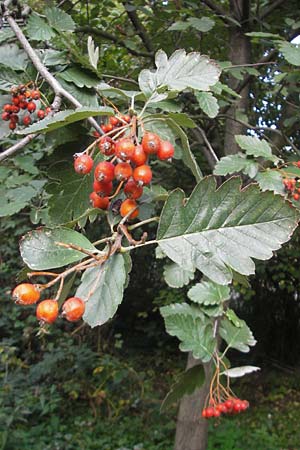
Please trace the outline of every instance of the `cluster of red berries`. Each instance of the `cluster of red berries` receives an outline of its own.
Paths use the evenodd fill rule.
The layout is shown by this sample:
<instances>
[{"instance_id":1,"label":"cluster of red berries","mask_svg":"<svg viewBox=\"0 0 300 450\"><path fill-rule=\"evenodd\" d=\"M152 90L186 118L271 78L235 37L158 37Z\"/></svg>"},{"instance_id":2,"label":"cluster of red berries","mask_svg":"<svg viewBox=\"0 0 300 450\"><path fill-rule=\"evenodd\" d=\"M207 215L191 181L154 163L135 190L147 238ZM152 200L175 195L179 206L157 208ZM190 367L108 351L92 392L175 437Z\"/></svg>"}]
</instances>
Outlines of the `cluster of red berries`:
<instances>
[{"instance_id":1,"label":"cluster of red berries","mask_svg":"<svg viewBox=\"0 0 300 450\"><path fill-rule=\"evenodd\" d=\"M232 397L223 402L213 405L207 407L203 409L202 413L202 417L207 419L215 417L219 417L223 414L237 414L248 409L250 403L246 400L240 400L242 399Z\"/></svg>"},{"instance_id":2,"label":"cluster of red berries","mask_svg":"<svg viewBox=\"0 0 300 450\"><path fill-rule=\"evenodd\" d=\"M288 194L289 195L296 201L300 200L300 179L296 178L284 178L283 183ZM296 161L298 162L293 162L293 165L299 168L300 168L300 161Z\"/></svg>"},{"instance_id":3,"label":"cluster of red berries","mask_svg":"<svg viewBox=\"0 0 300 450\"><path fill-rule=\"evenodd\" d=\"M36 304L40 299L40 290L38 286L30 283L21 283L13 290L12 297L16 303L22 305L27 305ZM39 303L36 310L36 318L42 323L52 324L56 320L59 314L59 306L57 301L53 299L46 299ZM68 321L73 322L80 320L84 314L85 308L85 304L83 300L77 297L71 297L64 302L62 306L62 312L61 316L66 318Z\"/></svg>"},{"instance_id":4,"label":"cluster of red berries","mask_svg":"<svg viewBox=\"0 0 300 450\"><path fill-rule=\"evenodd\" d=\"M11 102L4 105L2 115L2 120L9 121L9 128L14 131L18 123L21 123L25 126L29 126L32 122L32 113L36 112L37 106L36 101L39 101L41 95L39 89L28 89L28 87L24 85L20 85L11 89ZM36 115L39 120L44 118L48 114L51 112L51 108L47 106L45 110L41 109L37 109ZM19 112L24 111L23 115L21 119L19 117Z\"/></svg>"},{"instance_id":5,"label":"cluster of red berries","mask_svg":"<svg viewBox=\"0 0 300 450\"><path fill-rule=\"evenodd\" d=\"M115 197L122 187L126 198L120 205L120 213L122 217L129 216L129 220L137 217L139 213L137 200L143 195L143 186L148 185L152 179L152 173L149 163L149 156L156 155L159 160L170 160L174 155L174 147L170 142L161 140L157 134L150 132L145 132L140 144L133 131L129 136L124 136L123 128L127 128L131 121L131 116L115 116L109 118L109 123L102 125L102 129L106 134L98 138L96 142L101 153L107 157L107 160L98 163L94 171L94 176L93 191L90 195L91 204L95 207L106 210L109 206L111 198ZM82 174L86 174L92 171L94 163L93 158L86 152L74 155L74 168L77 173ZM114 180L119 184L114 195L112 195ZM136 125L132 123L132 131Z\"/></svg>"}]
</instances>

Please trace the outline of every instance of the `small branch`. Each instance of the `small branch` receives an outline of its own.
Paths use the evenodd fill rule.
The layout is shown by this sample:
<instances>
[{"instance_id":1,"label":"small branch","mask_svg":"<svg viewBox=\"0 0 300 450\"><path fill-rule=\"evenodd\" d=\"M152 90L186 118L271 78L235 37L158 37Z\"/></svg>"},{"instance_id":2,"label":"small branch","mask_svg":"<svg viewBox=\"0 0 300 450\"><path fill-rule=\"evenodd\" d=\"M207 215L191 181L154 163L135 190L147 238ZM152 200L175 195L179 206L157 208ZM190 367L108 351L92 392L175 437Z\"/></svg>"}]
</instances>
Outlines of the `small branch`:
<instances>
[{"instance_id":1,"label":"small branch","mask_svg":"<svg viewBox=\"0 0 300 450\"><path fill-rule=\"evenodd\" d=\"M80 252L81 253L86 254L86 255L91 257L97 261L99 261L103 262L104 259L102 258L106 258L104 256L100 256L96 255L93 253L82 248L82 247L72 244L68 244L61 242L55 242L56 245L66 248L75 250Z\"/></svg>"},{"instance_id":2,"label":"small branch","mask_svg":"<svg viewBox=\"0 0 300 450\"><path fill-rule=\"evenodd\" d=\"M152 222L157 222L161 219L158 216L157 217L153 217L145 220L133 225L129 226L128 225L128 230L132 231L133 230L139 227Z\"/></svg>"},{"instance_id":3,"label":"small branch","mask_svg":"<svg viewBox=\"0 0 300 450\"><path fill-rule=\"evenodd\" d=\"M233 25L236 27L237 25L236 20L232 19L232 18L226 10L219 4L211 0L203 0L203 3L207 6L214 12L227 24L231 26Z\"/></svg>"},{"instance_id":4,"label":"small branch","mask_svg":"<svg viewBox=\"0 0 300 450\"><path fill-rule=\"evenodd\" d=\"M128 16L145 47L151 55L151 57L153 57L154 49L151 39L146 30L142 22L139 18L135 9L131 10L130 8L130 10L126 8L126 1L123 0L122 2ZM128 2L131 6L133 2Z\"/></svg>"},{"instance_id":5,"label":"small branch","mask_svg":"<svg viewBox=\"0 0 300 450\"><path fill-rule=\"evenodd\" d=\"M6 150L0 153L0 162L15 154L17 152L23 148L33 140L37 135L38 134L30 134L25 137L17 142L17 143L10 147Z\"/></svg>"},{"instance_id":6,"label":"small branch","mask_svg":"<svg viewBox=\"0 0 300 450\"><path fill-rule=\"evenodd\" d=\"M152 58L154 56L150 53L148 53L134 50L127 46L123 39L119 38L116 36L112 34L97 28L94 28L90 26L82 26L76 28L75 32L78 33L82 32L83 33L87 33L96 36L102 37L113 42L117 45L124 48L130 53L135 56L140 57Z\"/></svg>"},{"instance_id":7,"label":"small branch","mask_svg":"<svg viewBox=\"0 0 300 450\"><path fill-rule=\"evenodd\" d=\"M206 158L211 169L213 170L215 166L219 159L218 158L207 137L205 132L201 127L197 126L197 127L191 130L198 142L201 142L201 137L205 144L205 146L203 149Z\"/></svg>"},{"instance_id":8,"label":"small branch","mask_svg":"<svg viewBox=\"0 0 300 450\"><path fill-rule=\"evenodd\" d=\"M144 244L146 241L148 235L145 231L143 234L140 240L139 241L135 240L129 232L125 224L120 224L118 228L127 239L130 244L134 246Z\"/></svg>"},{"instance_id":9,"label":"small branch","mask_svg":"<svg viewBox=\"0 0 300 450\"><path fill-rule=\"evenodd\" d=\"M269 5L264 9L259 17L262 20L266 18L271 12L283 3L287 2L285 1L287 0L274 0L276 1L271 1Z\"/></svg>"}]
</instances>

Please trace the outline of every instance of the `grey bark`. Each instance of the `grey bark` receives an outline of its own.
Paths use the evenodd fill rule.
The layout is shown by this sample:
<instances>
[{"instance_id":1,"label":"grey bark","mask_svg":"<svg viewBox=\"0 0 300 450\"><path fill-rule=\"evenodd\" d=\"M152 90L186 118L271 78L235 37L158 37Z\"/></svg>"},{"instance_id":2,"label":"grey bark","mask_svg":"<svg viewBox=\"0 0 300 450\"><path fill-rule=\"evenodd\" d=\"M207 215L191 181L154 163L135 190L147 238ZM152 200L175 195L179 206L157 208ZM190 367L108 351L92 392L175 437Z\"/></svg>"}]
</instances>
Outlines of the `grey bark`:
<instances>
[{"instance_id":1,"label":"grey bark","mask_svg":"<svg viewBox=\"0 0 300 450\"><path fill-rule=\"evenodd\" d=\"M208 428L208 423L206 419L202 419L201 414L209 389L211 375L210 364L204 364L205 376L205 382L203 386L195 391L192 395L185 396L181 399L177 420L176 433L174 450L204 450L207 448ZM199 364L199 360L196 360L189 352L186 370Z\"/></svg>"}]
</instances>

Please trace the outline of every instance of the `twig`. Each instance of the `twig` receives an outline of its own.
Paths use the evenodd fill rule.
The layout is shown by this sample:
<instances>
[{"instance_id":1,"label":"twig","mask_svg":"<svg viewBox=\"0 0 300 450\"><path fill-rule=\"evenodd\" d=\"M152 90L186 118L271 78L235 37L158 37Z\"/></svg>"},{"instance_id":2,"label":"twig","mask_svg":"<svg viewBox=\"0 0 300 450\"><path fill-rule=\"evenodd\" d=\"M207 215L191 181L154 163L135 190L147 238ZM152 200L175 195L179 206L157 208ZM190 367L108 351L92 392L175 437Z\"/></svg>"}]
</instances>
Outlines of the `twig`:
<instances>
[{"instance_id":1,"label":"twig","mask_svg":"<svg viewBox=\"0 0 300 450\"><path fill-rule=\"evenodd\" d=\"M120 230L127 239L130 244L135 246L137 245L141 245L145 243L148 235L145 231L139 241L135 240L129 232L127 228L124 224L120 224L118 228L118 230Z\"/></svg>"},{"instance_id":2,"label":"twig","mask_svg":"<svg viewBox=\"0 0 300 450\"><path fill-rule=\"evenodd\" d=\"M127 8L126 9L126 4L127 2L123 0L122 2L127 14L135 29L145 47L151 55L153 57L154 48L152 44L152 42L150 36L148 36L147 32L142 22L139 18L135 9Z\"/></svg>"},{"instance_id":3,"label":"twig","mask_svg":"<svg viewBox=\"0 0 300 450\"><path fill-rule=\"evenodd\" d=\"M103 255L101 256L96 255L93 253L87 250L86 250L79 246L72 244L68 244L61 242L55 242L56 245L66 248L75 250L82 253L87 255L88 256L89 256L97 261L103 261Z\"/></svg>"},{"instance_id":4,"label":"twig","mask_svg":"<svg viewBox=\"0 0 300 450\"><path fill-rule=\"evenodd\" d=\"M231 25L237 26L237 21L233 19L225 9L219 4L217 4L221 2L215 3L214 1L210 0L203 0L204 5L205 4L213 11L218 15L219 15L222 20L227 24L231 26L233 26Z\"/></svg>"},{"instance_id":5,"label":"twig","mask_svg":"<svg viewBox=\"0 0 300 450\"><path fill-rule=\"evenodd\" d=\"M206 134L202 128L198 126L197 127L191 130L199 143L200 139L200 135L205 143L205 147L203 149L206 158L208 162L211 169L215 169L214 168L219 159L218 158L208 139L207 138Z\"/></svg>"}]
</instances>

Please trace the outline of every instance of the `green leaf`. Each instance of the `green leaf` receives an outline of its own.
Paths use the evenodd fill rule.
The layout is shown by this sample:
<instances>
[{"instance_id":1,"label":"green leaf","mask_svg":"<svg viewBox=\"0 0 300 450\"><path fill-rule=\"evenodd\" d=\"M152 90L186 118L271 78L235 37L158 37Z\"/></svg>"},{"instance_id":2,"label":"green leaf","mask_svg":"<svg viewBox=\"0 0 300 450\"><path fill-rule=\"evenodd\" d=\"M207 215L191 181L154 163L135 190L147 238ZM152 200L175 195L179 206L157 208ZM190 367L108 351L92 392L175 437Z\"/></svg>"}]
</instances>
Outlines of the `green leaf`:
<instances>
[{"instance_id":1,"label":"green leaf","mask_svg":"<svg viewBox=\"0 0 300 450\"><path fill-rule=\"evenodd\" d=\"M26 186L18 187L14 189L10 189L6 192L0 192L0 217L9 216L15 214L27 206L30 202L38 193L34 186L28 185Z\"/></svg>"},{"instance_id":2,"label":"green leaf","mask_svg":"<svg viewBox=\"0 0 300 450\"><path fill-rule=\"evenodd\" d=\"M164 267L164 277L166 282L170 287L175 288L180 288L189 283L194 277L194 272L185 270L181 267L179 266L175 263L170 263L172 264L166 264Z\"/></svg>"},{"instance_id":3,"label":"green leaf","mask_svg":"<svg viewBox=\"0 0 300 450\"><path fill-rule=\"evenodd\" d=\"M222 372L221 375L225 375L231 378L234 378L241 377L247 374L255 372L260 370L260 368L255 366L241 366L239 367L231 368Z\"/></svg>"},{"instance_id":4,"label":"green leaf","mask_svg":"<svg viewBox=\"0 0 300 450\"><path fill-rule=\"evenodd\" d=\"M64 32L67 31L74 31L75 29L75 24L71 16L64 11L60 8L56 7L50 7L45 9L45 15L51 27L58 31Z\"/></svg>"},{"instance_id":5,"label":"green leaf","mask_svg":"<svg viewBox=\"0 0 300 450\"><path fill-rule=\"evenodd\" d=\"M89 59L91 66L95 68L96 70L99 60L99 47L95 47L94 41L93 40L91 36L90 37L89 35L87 44Z\"/></svg>"},{"instance_id":6,"label":"green leaf","mask_svg":"<svg viewBox=\"0 0 300 450\"><path fill-rule=\"evenodd\" d=\"M48 228L41 228L28 233L21 239L20 246L20 250L22 258L26 265L33 270L46 270L65 266L80 260L87 256L79 251L57 245L56 242L62 242L68 244L73 244L79 246L84 249L93 252L99 252L86 237L76 231L66 228L56 228L52 229Z\"/></svg>"},{"instance_id":7,"label":"green leaf","mask_svg":"<svg viewBox=\"0 0 300 450\"><path fill-rule=\"evenodd\" d=\"M264 191L269 190L279 194L283 194L286 192L285 191L282 179L280 172L268 169L266 171L260 172L256 175L255 179L258 183L262 191Z\"/></svg>"},{"instance_id":8,"label":"green leaf","mask_svg":"<svg viewBox=\"0 0 300 450\"><path fill-rule=\"evenodd\" d=\"M125 283L126 283L127 275L123 256L120 254L115 254L106 261L102 266L88 269L83 274L80 285L77 290L75 295L83 299L87 299L86 308L83 318L85 322L93 328L93 327L102 325L112 318L116 312L118 307L122 300Z\"/></svg>"},{"instance_id":9,"label":"green leaf","mask_svg":"<svg viewBox=\"0 0 300 450\"><path fill-rule=\"evenodd\" d=\"M15 37L14 33L10 28L4 29L2 28L0 31L0 44L4 43L2 42L7 42L11 39Z\"/></svg>"},{"instance_id":10,"label":"green leaf","mask_svg":"<svg viewBox=\"0 0 300 450\"><path fill-rule=\"evenodd\" d=\"M275 162L279 161L279 158L274 155L272 155L272 151L270 146L267 141L263 139L261 140L254 136L235 135L235 140L241 148L246 151L246 154L250 156L261 157L265 159L270 161Z\"/></svg>"},{"instance_id":11,"label":"green leaf","mask_svg":"<svg viewBox=\"0 0 300 450\"><path fill-rule=\"evenodd\" d=\"M219 107L217 99L215 98L211 92L196 92L195 95L198 101L200 107L203 111L206 114L211 118L213 118L217 116L219 111Z\"/></svg>"},{"instance_id":12,"label":"green leaf","mask_svg":"<svg viewBox=\"0 0 300 450\"><path fill-rule=\"evenodd\" d=\"M228 180L216 190L216 184L214 178L210 176L202 180L196 187L187 202L183 190L177 189L169 195L161 214L157 235L158 244L167 256L186 270L192 271L196 268L217 284L229 284L232 279L232 269L247 276L255 272L255 265L252 258L263 260L271 258L274 250L279 249L283 243L289 239L298 222L298 214L281 196L277 196L270 192L261 192L256 184L248 185L245 189L240 189L241 180L237 177Z\"/></svg>"},{"instance_id":13,"label":"green leaf","mask_svg":"<svg viewBox=\"0 0 300 450\"><path fill-rule=\"evenodd\" d=\"M5 44L0 46L0 64L14 70L20 71L24 71L28 63L28 57L26 53L15 44Z\"/></svg>"},{"instance_id":14,"label":"green leaf","mask_svg":"<svg viewBox=\"0 0 300 450\"><path fill-rule=\"evenodd\" d=\"M59 78L61 78L68 82L72 82L73 83L80 88L85 87L89 88L94 87L96 87L99 83L99 79L94 76L91 75L85 71L79 69L74 67L70 68L69 68L64 71L59 73Z\"/></svg>"},{"instance_id":15,"label":"green leaf","mask_svg":"<svg viewBox=\"0 0 300 450\"><path fill-rule=\"evenodd\" d=\"M84 106L95 108L98 108L99 104L94 89L82 88L78 88L75 84L67 82L61 78L60 82L63 88L65 89L71 94Z\"/></svg>"},{"instance_id":16,"label":"green leaf","mask_svg":"<svg viewBox=\"0 0 300 450\"><path fill-rule=\"evenodd\" d=\"M197 365L183 372L176 382L172 387L164 399L161 406L160 410L164 411L168 408L173 404L178 402L184 395L191 395L194 391L202 386L205 380L204 370L202 365Z\"/></svg>"},{"instance_id":17,"label":"green leaf","mask_svg":"<svg viewBox=\"0 0 300 450\"><path fill-rule=\"evenodd\" d=\"M81 107L74 110L66 110L55 113L54 115L46 118L30 126L25 129L18 132L18 134L24 135L34 133L49 132L65 126L69 124L83 120L89 117L96 116L110 116L114 114L113 108L107 107L100 107L96 108L86 107Z\"/></svg>"},{"instance_id":18,"label":"green leaf","mask_svg":"<svg viewBox=\"0 0 300 450\"><path fill-rule=\"evenodd\" d=\"M1 65L0 66L0 89L4 91L9 92L12 86L17 86L15 85L23 84L24 80L22 76L17 73L13 70L5 66Z\"/></svg>"},{"instance_id":19,"label":"green leaf","mask_svg":"<svg viewBox=\"0 0 300 450\"><path fill-rule=\"evenodd\" d=\"M52 194L49 200L49 216L50 224L54 224L56 225L76 221L85 213L90 209L89 199L89 195L92 190L93 175L89 174L82 176L75 173L73 166L71 162L62 162L54 165L48 173L50 179L57 180L47 186L46 189L48 193Z\"/></svg>"},{"instance_id":20,"label":"green leaf","mask_svg":"<svg viewBox=\"0 0 300 450\"><path fill-rule=\"evenodd\" d=\"M220 67L206 56L196 52L188 53L181 49L174 52L169 59L164 51L160 50L155 54L155 63L157 68L156 73L146 69L142 70L139 76L139 82L140 88L148 97L159 88L165 87L171 90L181 91L189 87L194 89L207 91L213 85L218 81L221 71Z\"/></svg>"},{"instance_id":21,"label":"green leaf","mask_svg":"<svg viewBox=\"0 0 300 450\"><path fill-rule=\"evenodd\" d=\"M241 320L241 326L237 327L226 317L221 320L219 329L219 333L221 337L225 340L229 348L233 348L240 351L245 353L250 351L250 346L253 346L257 343L250 329L247 325L245 321Z\"/></svg>"},{"instance_id":22,"label":"green leaf","mask_svg":"<svg viewBox=\"0 0 300 450\"><path fill-rule=\"evenodd\" d=\"M257 164L251 159L247 159L246 156L240 153L224 156L219 160L215 166L213 173L216 175L220 175L224 176L230 174L236 173L237 172L241 172L245 173L247 171L248 175L250 170L254 168L256 171L253 172L255 177L258 168Z\"/></svg>"},{"instance_id":23,"label":"green leaf","mask_svg":"<svg viewBox=\"0 0 300 450\"><path fill-rule=\"evenodd\" d=\"M279 44L279 49L280 51L283 55L286 60L291 64L296 66L300 66L300 45L287 42L283 42Z\"/></svg>"},{"instance_id":24,"label":"green leaf","mask_svg":"<svg viewBox=\"0 0 300 450\"><path fill-rule=\"evenodd\" d=\"M216 340L213 333L213 324L211 320L203 315L199 309L186 303L180 304L179 303L159 308L165 322L166 331L172 336L176 336L181 342L179 349L184 352L191 351L194 357L201 360L203 362L208 362L211 358L216 346Z\"/></svg>"},{"instance_id":25,"label":"green leaf","mask_svg":"<svg viewBox=\"0 0 300 450\"><path fill-rule=\"evenodd\" d=\"M191 27L201 32L207 32L211 30L214 26L215 25L215 21L208 17L202 16L200 19L195 17L191 17L187 19L187 20Z\"/></svg>"},{"instance_id":26,"label":"green leaf","mask_svg":"<svg viewBox=\"0 0 300 450\"><path fill-rule=\"evenodd\" d=\"M257 38L265 38L278 39L282 39L282 37L280 35L267 32L249 32L244 34L248 35L246 36Z\"/></svg>"},{"instance_id":27,"label":"green leaf","mask_svg":"<svg viewBox=\"0 0 300 450\"><path fill-rule=\"evenodd\" d=\"M203 305L217 305L229 299L230 295L230 287L226 286L219 285L211 281L203 281L194 285L188 292L188 297L194 302Z\"/></svg>"},{"instance_id":28,"label":"green leaf","mask_svg":"<svg viewBox=\"0 0 300 450\"><path fill-rule=\"evenodd\" d=\"M168 28L168 31L183 31L187 30L190 26L190 24L188 22L178 21L174 23Z\"/></svg>"},{"instance_id":29,"label":"green leaf","mask_svg":"<svg viewBox=\"0 0 300 450\"><path fill-rule=\"evenodd\" d=\"M50 67L58 65L66 65L68 62L68 56L67 51L59 51L51 49L47 49L44 51L40 51L41 53L41 59L44 64L48 67Z\"/></svg>"},{"instance_id":30,"label":"green leaf","mask_svg":"<svg viewBox=\"0 0 300 450\"><path fill-rule=\"evenodd\" d=\"M228 308L225 313L226 316L229 320L234 326L239 328L242 327L243 323L242 322L238 317L235 312L235 311L229 308Z\"/></svg>"},{"instance_id":31,"label":"green leaf","mask_svg":"<svg viewBox=\"0 0 300 450\"><path fill-rule=\"evenodd\" d=\"M53 29L48 25L44 19L37 14L36 13L32 13L32 15L31 13L27 22L26 32L30 39L35 40L41 41L45 41L49 40L56 35Z\"/></svg>"},{"instance_id":32,"label":"green leaf","mask_svg":"<svg viewBox=\"0 0 300 450\"><path fill-rule=\"evenodd\" d=\"M169 112L168 115L178 126L188 128L195 128L196 126L196 124L187 114L183 113L179 113Z\"/></svg>"}]
</instances>

